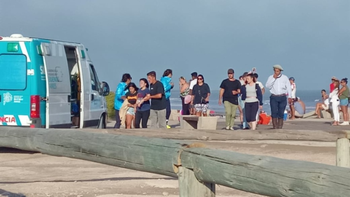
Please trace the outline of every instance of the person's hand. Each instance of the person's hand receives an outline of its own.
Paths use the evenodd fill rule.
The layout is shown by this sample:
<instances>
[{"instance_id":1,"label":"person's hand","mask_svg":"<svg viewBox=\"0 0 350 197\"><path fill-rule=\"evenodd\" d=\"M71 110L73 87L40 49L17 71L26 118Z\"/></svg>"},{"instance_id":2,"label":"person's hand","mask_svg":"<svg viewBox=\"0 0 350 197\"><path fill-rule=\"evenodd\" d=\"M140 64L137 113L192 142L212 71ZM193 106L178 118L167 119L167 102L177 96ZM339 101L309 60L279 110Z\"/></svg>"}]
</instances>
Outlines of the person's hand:
<instances>
[{"instance_id":1,"label":"person's hand","mask_svg":"<svg viewBox=\"0 0 350 197\"><path fill-rule=\"evenodd\" d=\"M260 104L259 109L262 110L263 108L262 104L261 106Z\"/></svg>"},{"instance_id":2,"label":"person's hand","mask_svg":"<svg viewBox=\"0 0 350 197\"><path fill-rule=\"evenodd\" d=\"M174 83L172 82L170 83L173 88L174 84Z\"/></svg>"},{"instance_id":3,"label":"person's hand","mask_svg":"<svg viewBox=\"0 0 350 197\"><path fill-rule=\"evenodd\" d=\"M219 99L218 104L221 105L222 105L222 103L221 99Z\"/></svg>"},{"instance_id":4,"label":"person's hand","mask_svg":"<svg viewBox=\"0 0 350 197\"><path fill-rule=\"evenodd\" d=\"M209 102L209 97L205 98L205 101L208 102Z\"/></svg>"},{"instance_id":5,"label":"person's hand","mask_svg":"<svg viewBox=\"0 0 350 197\"><path fill-rule=\"evenodd\" d=\"M273 76L273 78L277 79L278 77L279 76L275 73Z\"/></svg>"},{"instance_id":6,"label":"person's hand","mask_svg":"<svg viewBox=\"0 0 350 197\"><path fill-rule=\"evenodd\" d=\"M288 98L288 103L291 104L292 104L293 101L292 98Z\"/></svg>"},{"instance_id":7,"label":"person's hand","mask_svg":"<svg viewBox=\"0 0 350 197\"><path fill-rule=\"evenodd\" d=\"M193 101L192 102L191 100L190 105L193 105Z\"/></svg>"}]
</instances>

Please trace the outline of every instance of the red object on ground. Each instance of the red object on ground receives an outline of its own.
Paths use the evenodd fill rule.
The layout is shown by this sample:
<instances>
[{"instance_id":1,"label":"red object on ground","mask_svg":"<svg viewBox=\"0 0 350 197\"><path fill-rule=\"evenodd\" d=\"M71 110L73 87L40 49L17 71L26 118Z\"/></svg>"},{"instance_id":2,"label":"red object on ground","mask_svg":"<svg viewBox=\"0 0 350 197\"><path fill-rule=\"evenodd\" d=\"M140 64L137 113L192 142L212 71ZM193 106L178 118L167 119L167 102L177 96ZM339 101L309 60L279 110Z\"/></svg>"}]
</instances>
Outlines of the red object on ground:
<instances>
[{"instance_id":1,"label":"red object on ground","mask_svg":"<svg viewBox=\"0 0 350 197\"><path fill-rule=\"evenodd\" d=\"M259 116L259 120L258 124L268 125L269 124L271 120L271 116L269 116L265 113L261 113Z\"/></svg>"}]
</instances>

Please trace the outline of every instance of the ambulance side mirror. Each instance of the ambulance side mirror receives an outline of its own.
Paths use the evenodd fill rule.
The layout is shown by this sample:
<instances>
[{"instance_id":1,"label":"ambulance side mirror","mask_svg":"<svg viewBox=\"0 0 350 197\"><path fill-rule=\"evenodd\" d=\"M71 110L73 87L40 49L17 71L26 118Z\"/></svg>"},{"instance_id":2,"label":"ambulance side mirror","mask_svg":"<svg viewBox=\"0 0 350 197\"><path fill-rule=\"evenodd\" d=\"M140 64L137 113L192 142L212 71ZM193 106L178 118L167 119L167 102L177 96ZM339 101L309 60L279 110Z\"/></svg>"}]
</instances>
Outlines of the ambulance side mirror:
<instances>
[{"instance_id":1,"label":"ambulance side mirror","mask_svg":"<svg viewBox=\"0 0 350 197\"><path fill-rule=\"evenodd\" d=\"M103 96L108 96L110 92L110 89L108 83L103 81L101 84L101 91Z\"/></svg>"}]
</instances>

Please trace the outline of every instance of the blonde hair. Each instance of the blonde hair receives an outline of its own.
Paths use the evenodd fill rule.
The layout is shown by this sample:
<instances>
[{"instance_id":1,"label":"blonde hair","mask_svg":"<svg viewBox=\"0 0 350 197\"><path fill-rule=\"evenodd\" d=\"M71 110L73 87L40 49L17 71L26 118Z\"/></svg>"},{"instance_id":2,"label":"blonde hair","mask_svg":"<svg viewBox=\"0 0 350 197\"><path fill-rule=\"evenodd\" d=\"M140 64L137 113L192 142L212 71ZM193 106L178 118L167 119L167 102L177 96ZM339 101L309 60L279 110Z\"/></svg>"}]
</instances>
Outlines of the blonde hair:
<instances>
[{"instance_id":1,"label":"blonde hair","mask_svg":"<svg viewBox=\"0 0 350 197\"><path fill-rule=\"evenodd\" d=\"M186 81L186 79L182 76L179 78Z\"/></svg>"}]
</instances>

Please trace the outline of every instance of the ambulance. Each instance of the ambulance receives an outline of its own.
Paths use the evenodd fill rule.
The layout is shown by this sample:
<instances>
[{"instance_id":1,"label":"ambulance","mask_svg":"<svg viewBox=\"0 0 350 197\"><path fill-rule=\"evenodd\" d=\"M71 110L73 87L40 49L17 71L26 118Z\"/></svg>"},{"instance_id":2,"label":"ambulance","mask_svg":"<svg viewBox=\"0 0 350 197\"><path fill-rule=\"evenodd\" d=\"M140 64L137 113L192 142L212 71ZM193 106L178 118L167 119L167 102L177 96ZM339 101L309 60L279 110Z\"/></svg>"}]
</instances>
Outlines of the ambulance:
<instances>
[{"instance_id":1,"label":"ambulance","mask_svg":"<svg viewBox=\"0 0 350 197\"><path fill-rule=\"evenodd\" d=\"M87 50L83 45L79 43L28 37L24 37L20 34L14 34L9 37L0 37L0 126L21 126L35 128L79 128L90 127L105 128L107 119L107 106L105 96L109 95L109 88L108 83L99 81L95 68L88 55Z\"/></svg>"}]
</instances>

